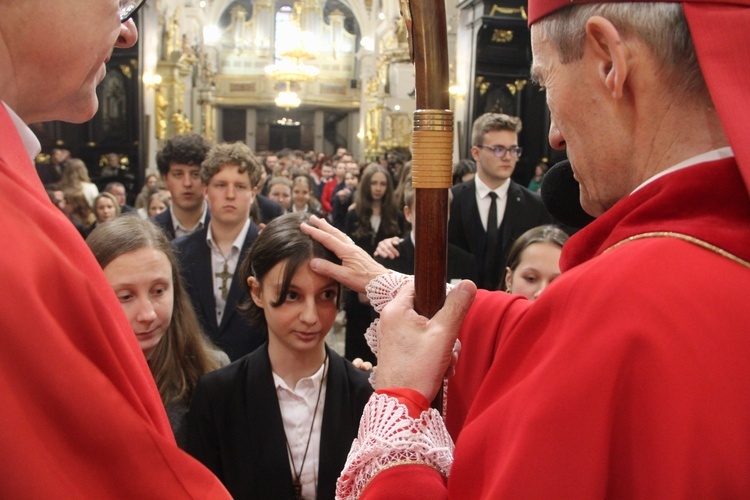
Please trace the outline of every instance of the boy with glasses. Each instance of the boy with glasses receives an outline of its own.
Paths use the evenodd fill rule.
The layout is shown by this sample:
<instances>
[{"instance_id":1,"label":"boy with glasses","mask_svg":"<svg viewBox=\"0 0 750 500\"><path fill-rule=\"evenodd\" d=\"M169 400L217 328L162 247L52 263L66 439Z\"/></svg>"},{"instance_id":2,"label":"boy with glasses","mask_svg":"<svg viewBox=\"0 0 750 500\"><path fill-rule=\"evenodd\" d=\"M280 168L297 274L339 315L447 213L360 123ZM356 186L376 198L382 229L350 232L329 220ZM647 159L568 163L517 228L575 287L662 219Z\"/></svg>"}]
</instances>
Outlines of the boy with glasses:
<instances>
[{"instance_id":1,"label":"boy with glasses","mask_svg":"<svg viewBox=\"0 0 750 500\"><path fill-rule=\"evenodd\" d=\"M518 136L522 126L519 118L497 113L488 113L478 117L473 126L471 154L477 165L477 175L472 179L452 188L454 198L451 207L448 236L449 242L473 254L476 260L478 287L496 291L500 277L510 246L520 234L533 227L551 222L551 218L543 205L539 196L513 181L511 177L522 152L518 144Z\"/></svg>"}]
</instances>

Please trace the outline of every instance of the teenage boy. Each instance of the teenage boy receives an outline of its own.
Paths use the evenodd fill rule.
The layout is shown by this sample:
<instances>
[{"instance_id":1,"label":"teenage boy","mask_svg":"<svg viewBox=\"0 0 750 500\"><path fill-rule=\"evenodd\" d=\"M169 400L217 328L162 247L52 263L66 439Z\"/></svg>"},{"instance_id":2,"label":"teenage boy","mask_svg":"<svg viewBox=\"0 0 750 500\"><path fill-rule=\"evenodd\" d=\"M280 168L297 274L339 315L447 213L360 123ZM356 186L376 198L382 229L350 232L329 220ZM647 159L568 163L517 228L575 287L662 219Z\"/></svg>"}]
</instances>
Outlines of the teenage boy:
<instances>
[{"instance_id":1,"label":"teenage boy","mask_svg":"<svg viewBox=\"0 0 750 500\"><path fill-rule=\"evenodd\" d=\"M211 146L208 140L200 135L191 133L177 136L167 140L163 147L157 154L156 160L158 169L165 185L170 192L172 200L170 207L165 211L155 216L152 221L161 227L171 240L204 228L210 222L210 214L207 203L204 199L204 186L201 180L201 166Z\"/></svg>"},{"instance_id":2,"label":"teenage boy","mask_svg":"<svg viewBox=\"0 0 750 500\"><path fill-rule=\"evenodd\" d=\"M262 165L249 148L241 143L215 145L208 153L201 167L200 176L208 205L212 215L207 225L189 235L175 240L174 245L177 250L182 272L193 306L205 332L216 345L227 353L232 361L250 352L263 343L264 339L261 331L247 323L235 309L243 298L242 288L237 277L238 265L258 234L259 228L249 217L250 209L256 196Z\"/></svg>"}]
</instances>

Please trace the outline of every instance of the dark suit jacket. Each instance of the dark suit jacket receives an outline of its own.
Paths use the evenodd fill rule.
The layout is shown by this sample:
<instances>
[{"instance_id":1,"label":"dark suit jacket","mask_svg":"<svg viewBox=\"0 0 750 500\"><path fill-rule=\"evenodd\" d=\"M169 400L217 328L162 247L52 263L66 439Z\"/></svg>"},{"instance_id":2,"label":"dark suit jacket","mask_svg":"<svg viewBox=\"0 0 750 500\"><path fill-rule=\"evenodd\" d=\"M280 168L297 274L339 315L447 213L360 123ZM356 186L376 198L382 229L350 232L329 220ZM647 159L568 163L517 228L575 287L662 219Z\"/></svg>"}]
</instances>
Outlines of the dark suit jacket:
<instances>
[{"instance_id":1,"label":"dark suit jacket","mask_svg":"<svg viewBox=\"0 0 750 500\"><path fill-rule=\"evenodd\" d=\"M372 238L364 237L354 237L353 234L359 224L358 218L355 210L350 210L346 212L343 231L353 239L355 244L366 251L371 256L377 247L378 242L388 237L398 236L403 226L403 213L398 211L398 223L396 227L399 228L397 234L387 233L382 222L377 232Z\"/></svg>"},{"instance_id":2,"label":"dark suit jacket","mask_svg":"<svg viewBox=\"0 0 750 500\"><path fill-rule=\"evenodd\" d=\"M447 280L449 281L456 279L468 279L476 282L477 278L476 273L476 269L474 256L468 252L455 245L448 243L447 248ZM397 272L410 275L414 274L415 250L410 234L406 234L403 238L403 240L396 248L399 253L398 257L394 259L390 259L377 257L376 260L387 268Z\"/></svg>"},{"instance_id":3,"label":"dark suit jacket","mask_svg":"<svg viewBox=\"0 0 750 500\"><path fill-rule=\"evenodd\" d=\"M59 183L61 179L62 167L60 166L56 166L50 163L45 164L43 163L36 163L35 165L37 173L43 185Z\"/></svg>"},{"instance_id":4,"label":"dark suit jacket","mask_svg":"<svg viewBox=\"0 0 750 500\"><path fill-rule=\"evenodd\" d=\"M266 224L275 218L283 214L284 212L281 205L267 197L259 194L254 198L258 208L260 217L262 223Z\"/></svg>"},{"instance_id":5,"label":"dark suit jacket","mask_svg":"<svg viewBox=\"0 0 750 500\"><path fill-rule=\"evenodd\" d=\"M229 356L230 360L235 360L252 351L263 343L265 336L260 329L249 324L236 309L239 304L247 300L238 276L241 262L258 234L258 228L252 221L240 254L239 262L232 279L221 324L217 325L215 310L216 306L211 261L211 252L206 240L208 225L202 229L191 234L177 239L173 242L187 290L196 313L206 335Z\"/></svg>"},{"instance_id":6,"label":"dark suit jacket","mask_svg":"<svg viewBox=\"0 0 750 500\"><path fill-rule=\"evenodd\" d=\"M164 230L170 240L175 240L175 231L172 219L171 205L164 211L150 219L152 222ZM210 210L206 206L206 216L204 224L204 228L210 223Z\"/></svg>"},{"instance_id":7,"label":"dark suit jacket","mask_svg":"<svg viewBox=\"0 0 750 500\"><path fill-rule=\"evenodd\" d=\"M448 241L471 253L477 261L477 274L480 283L486 283L485 278L482 274L484 254L484 248L478 248L486 233L482 225L476 201L476 189L474 179L452 187L453 199L450 210L450 216L448 232ZM499 242L501 252L499 256L501 273L504 268L510 248L515 240L527 230L540 225L553 223L553 220L544 206L539 195L530 191L511 180L508 192L507 202ZM498 281L500 277L496 277L494 281Z\"/></svg>"},{"instance_id":8,"label":"dark suit jacket","mask_svg":"<svg viewBox=\"0 0 750 500\"><path fill-rule=\"evenodd\" d=\"M205 375L200 379L194 393L188 418L188 438L187 451L209 468L224 484L235 499L293 499L294 495L283 424L268 354L268 344L264 346L226 367ZM343 467L352 442L356 436L363 409L372 392L367 373L355 368L327 346L329 358L327 385L321 435L317 493L318 499L334 499L336 481Z\"/></svg>"},{"instance_id":9,"label":"dark suit jacket","mask_svg":"<svg viewBox=\"0 0 750 500\"><path fill-rule=\"evenodd\" d=\"M341 189L334 189L334 193L332 197L332 206L331 219L335 227L345 232L346 217L348 213L349 209L355 198L356 190L352 190L350 194L345 201L341 201L337 195Z\"/></svg>"},{"instance_id":10,"label":"dark suit jacket","mask_svg":"<svg viewBox=\"0 0 750 500\"><path fill-rule=\"evenodd\" d=\"M374 309L368 304L359 303L358 294L352 290L346 289L344 297L344 309L346 313L345 342L345 358L352 360L359 357L374 364L378 361L367 344L364 335L374 316ZM395 232L386 232L384 224L380 224L378 231L373 237L364 236L356 237L352 235L359 225L356 210L346 211L344 232L351 237L356 245L363 249L370 255L374 253L378 242L385 238L396 236L401 232L403 214L399 211L399 219Z\"/></svg>"}]
</instances>

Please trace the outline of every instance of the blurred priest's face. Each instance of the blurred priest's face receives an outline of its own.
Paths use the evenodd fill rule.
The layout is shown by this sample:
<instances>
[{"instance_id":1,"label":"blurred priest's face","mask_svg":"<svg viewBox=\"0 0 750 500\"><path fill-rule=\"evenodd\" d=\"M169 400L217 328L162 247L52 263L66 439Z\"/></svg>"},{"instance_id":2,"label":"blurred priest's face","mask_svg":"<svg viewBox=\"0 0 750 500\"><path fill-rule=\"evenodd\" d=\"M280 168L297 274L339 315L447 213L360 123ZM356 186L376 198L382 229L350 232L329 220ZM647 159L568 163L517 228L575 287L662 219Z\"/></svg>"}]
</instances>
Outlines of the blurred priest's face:
<instances>
[{"instance_id":1,"label":"blurred priest's face","mask_svg":"<svg viewBox=\"0 0 750 500\"><path fill-rule=\"evenodd\" d=\"M132 20L120 22L119 0L4 0L0 6L0 59L8 63L0 97L27 123L55 120L82 122L92 118L99 106L95 88L104 78L106 71L105 65L115 47L127 48L137 42L137 31Z\"/></svg>"}]
</instances>

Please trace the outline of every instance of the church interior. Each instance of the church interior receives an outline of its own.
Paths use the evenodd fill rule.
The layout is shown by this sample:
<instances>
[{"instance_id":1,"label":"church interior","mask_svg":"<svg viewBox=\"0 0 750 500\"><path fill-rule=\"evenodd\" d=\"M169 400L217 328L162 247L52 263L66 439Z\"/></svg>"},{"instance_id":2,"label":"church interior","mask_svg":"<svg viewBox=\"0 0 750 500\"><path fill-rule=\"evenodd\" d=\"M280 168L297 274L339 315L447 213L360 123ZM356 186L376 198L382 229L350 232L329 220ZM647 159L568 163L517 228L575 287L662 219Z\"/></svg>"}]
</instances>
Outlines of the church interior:
<instances>
[{"instance_id":1,"label":"church interior","mask_svg":"<svg viewBox=\"0 0 750 500\"><path fill-rule=\"evenodd\" d=\"M38 163L49 162L53 148L63 148L84 161L95 181L114 155L121 175L136 190L155 169L155 156L164 140L192 130L214 141L241 141L257 152L291 149L332 155L338 146L347 148L361 164L375 160L394 150L408 158L415 107L415 78L406 26L397 0L149 0L135 17L140 41L130 49L115 51L108 65L108 73L98 90L100 109L92 120L83 124L52 122L31 125L43 147ZM526 186L538 162L556 159L547 142L549 118L543 93L528 80L531 55L525 0L435 0L445 2L451 107L454 113L454 163L468 156L472 120L486 112L500 112L521 117L524 126L519 138L525 152L513 177Z\"/></svg>"}]
</instances>

